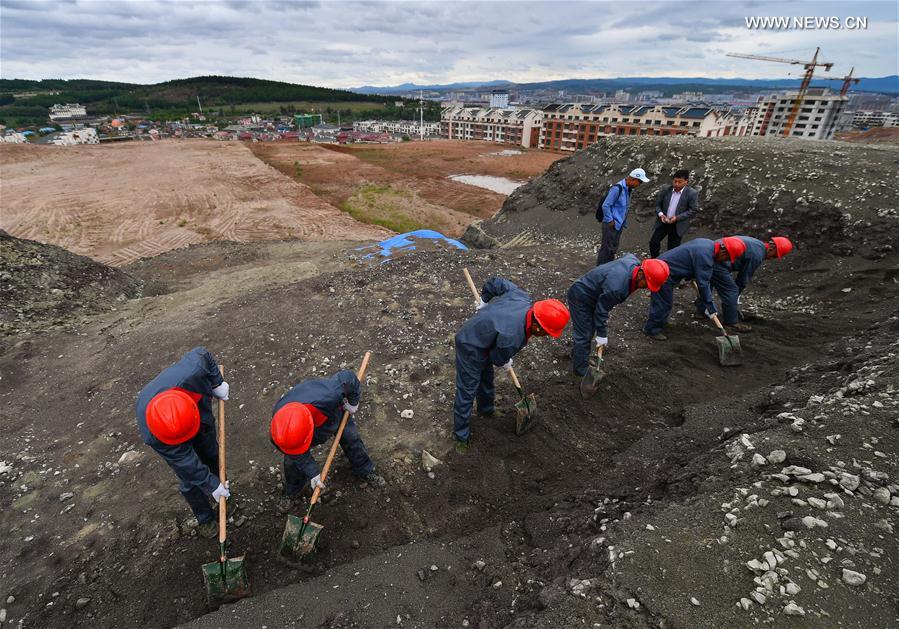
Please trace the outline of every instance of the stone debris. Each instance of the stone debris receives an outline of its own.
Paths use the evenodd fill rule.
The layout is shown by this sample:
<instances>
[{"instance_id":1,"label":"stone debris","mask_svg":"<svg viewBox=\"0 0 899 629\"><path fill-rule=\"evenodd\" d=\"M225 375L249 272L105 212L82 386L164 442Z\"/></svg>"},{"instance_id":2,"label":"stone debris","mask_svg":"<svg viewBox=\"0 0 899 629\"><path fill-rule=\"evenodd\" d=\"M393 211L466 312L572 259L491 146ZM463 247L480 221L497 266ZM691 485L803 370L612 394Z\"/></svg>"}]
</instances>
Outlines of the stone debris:
<instances>
[{"instance_id":1,"label":"stone debris","mask_svg":"<svg viewBox=\"0 0 899 629\"><path fill-rule=\"evenodd\" d=\"M438 459L432 455L426 450L422 450L421 457L421 463L423 470L430 473L433 469L442 464L442 461Z\"/></svg>"},{"instance_id":2,"label":"stone debris","mask_svg":"<svg viewBox=\"0 0 899 629\"><path fill-rule=\"evenodd\" d=\"M784 607L782 611L785 615L796 616L805 616L805 610L793 601L789 601Z\"/></svg>"},{"instance_id":3,"label":"stone debris","mask_svg":"<svg viewBox=\"0 0 899 629\"><path fill-rule=\"evenodd\" d=\"M783 463L786 459L786 451L777 449L770 452L767 456L767 460L770 464L774 465L778 465Z\"/></svg>"},{"instance_id":4,"label":"stone debris","mask_svg":"<svg viewBox=\"0 0 899 629\"><path fill-rule=\"evenodd\" d=\"M847 585L854 586L860 586L865 583L867 578L865 574L844 568L842 570L842 579Z\"/></svg>"}]
</instances>

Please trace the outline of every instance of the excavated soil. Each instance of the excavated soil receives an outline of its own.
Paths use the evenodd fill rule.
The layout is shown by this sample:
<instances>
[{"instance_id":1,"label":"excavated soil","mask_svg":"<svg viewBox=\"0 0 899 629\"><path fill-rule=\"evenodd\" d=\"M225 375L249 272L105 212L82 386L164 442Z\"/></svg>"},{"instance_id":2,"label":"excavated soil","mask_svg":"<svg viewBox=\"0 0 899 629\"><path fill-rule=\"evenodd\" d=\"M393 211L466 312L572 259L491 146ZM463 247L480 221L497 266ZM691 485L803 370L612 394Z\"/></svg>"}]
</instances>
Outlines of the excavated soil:
<instances>
[{"instance_id":1,"label":"excavated soil","mask_svg":"<svg viewBox=\"0 0 899 629\"><path fill-rule=\"evenodd\" d=\"M452 450L453 334L473 310L460 269L467 265L478 282L496 274L509 278L537 297L563 297L571 281L590 268L594 252L572 232L531 232L545 244L480 251L419 253L373 267L360 267L346 252L351 243L215 243L175 251L125 269L149 294L66 332L27 337L0 358L4 438L0 451L0 498L14 508L0 511L0 566L8 621L30 627L198 626L427 627L548 627L892 626L899 615L895 578L899 556L894 529L899 517L899 426L897 419L897 253L873 248L878 201L870 198L872 236L848 224L818 237L785 206L783 219L796 227L797 252L764 265L743 300L760 318L744 336L745 364L721 369L710 327L691 318L689 290L677 291L669 342L658 344L640 334L649 296L640 291L613 312L607 379L595 399L583 401L568 376L569 331L560 340L534 339L515 360L523 385L538 396L542 421L531 433L515 438L511 416L473 422L473 450L462 456ZM229 473L239 505L230 532L232 553L245 553L255 596L207 615L200 566L217 558L217 543L194 536L171 472L138 440L131 408L139 388L182 353L201 343L225 366L233 397L228 403ZM358 483L338 455L326 502L315 510L325 543L307 570L293 570L274 560L285 517L276 511L280 461L266 437L271 405L297 380L356 366L365 350L374 352L358 421L369 451L390 485L382 492ZM636 222L622 250L642 250L650 224ZM510 409L517 394L498 372L498 407ZM697 232L735 217L709 208ZM420 462L423 448L444 462L428 476ZM516 219L531 224L527 212L504 213L511 238ZM746 562L766 560L772 555L777 567L755 572ZM863 585L849 585L844 569L865 575ZM849 243L849 249L829 247L827 237ZM576 188L556 188L560 200Z\"/></svg>"}]
</instances>

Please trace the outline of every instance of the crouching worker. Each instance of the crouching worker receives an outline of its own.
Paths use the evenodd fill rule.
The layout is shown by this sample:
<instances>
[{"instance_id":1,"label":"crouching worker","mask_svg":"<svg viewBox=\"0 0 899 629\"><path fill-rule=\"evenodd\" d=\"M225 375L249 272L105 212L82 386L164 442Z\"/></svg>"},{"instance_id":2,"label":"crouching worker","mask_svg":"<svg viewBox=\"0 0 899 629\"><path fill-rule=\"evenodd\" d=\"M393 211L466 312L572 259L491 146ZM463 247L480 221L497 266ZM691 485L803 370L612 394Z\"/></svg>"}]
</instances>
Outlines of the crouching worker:
<instances>
[{"instance_id":1,"label":"crouching worker","mask_svg":"<svg viewBox=\"0 0 899 629\"><path fill-rule=\"evenodd\" d=\"M179 490L197 518L200 535L213 538L217 533L217 524L210 498L217 503L220 497L230 498L229 488L218 479L219 461L215 418L212 413L212 397L228 400L229 385L222 378L217 363L209 351L200 346L188 352L177 362L167 368L141 390L136 403L137 424L142 440L161 456L172 469L180 481Z\"/></svg>"},{"instance_id":2,"label":"crouching worker","mask_svg":"<svg viewBox=\"0 0 899 629\"><path fill-rule=\"evenodd\" d=\"M479 416L488 417L495 415L494 367L512 368L512 357L521 350L532 336L551 336L558 339L570 319L569 311L560 301L553 299L538 301L532 305L530 296L512 282L494 277L484 285L476 314L464 324L455 337L456 359L456 390L454 404L454 435L457 451L467 452L470 439L470 423L473 404L476 398Z\"/></svg>"},{"instance_id":3,"label":"crouching worker","mask_svg":"<svg viewBox=\"0 0 899 629\"><path fill-rule=\"evenodd\" d=\"M343 370L328 378L306 380L296 385L275 404L270 429L271 442L284 454L284 494L279 504L280 511L289 511L305 492L308 496L319 486L324 490L319 468L311 453L311 448L324 443L337 433L344 411L351 413L339 443L351 466L354 474L372 486L381 487L386 485L385 479L375 472L375 466L368 454L354 419L361 396L361 383L353 371Z\"/></svg>"},{"instance_id":4,"label":"crouching worker","mask_svg":"<svg viewBox=\"0 0 899 629\"><path fill-rule=\"evenodd\" d=\"M638 288L647 288L654 293L660 289L669 277L669 267L665 261L650 258L641 263L635 255L628 253L618 259L596 267L574 282L566 295L571 314L573 342L572 353L572 366L574 375L578 380L584 376L588 367L591 348L591 340L595 340L595 349L608 344L607 324L611 309L622 303Z\"/></svg>"}]
</instances>

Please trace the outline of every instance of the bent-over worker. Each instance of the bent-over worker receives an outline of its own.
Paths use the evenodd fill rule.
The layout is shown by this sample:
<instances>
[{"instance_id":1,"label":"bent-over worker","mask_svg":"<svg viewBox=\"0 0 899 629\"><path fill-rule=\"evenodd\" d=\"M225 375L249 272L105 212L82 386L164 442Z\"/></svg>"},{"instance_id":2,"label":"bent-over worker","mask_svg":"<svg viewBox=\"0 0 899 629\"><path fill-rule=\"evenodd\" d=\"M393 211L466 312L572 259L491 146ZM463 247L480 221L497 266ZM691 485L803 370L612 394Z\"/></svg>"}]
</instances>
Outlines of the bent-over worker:
<instances>
[{"instance_id":1,"label":"bent-over worker","mask_svg":"<svg viewBox=\"0 0 899 629\"><path fill-rule=\"evenodd\" d=\"M512 368L512 357L521 350L532 336L550 336L558 339L570 319L568 309L557 299L540 300L533 304L528 294L510 281L495 276L484 284L477 313L464 324L455 337L456 359L456 390L454 404L454 434L457 450L466 451L470 441L470 422L473 404L476 398L479 416L489 417L495 414L494 367Z\"/></svg>"},{"instance_id":2,"label":"bent-over worker","mask_svg":"<svg viewBox=\"0 0 899 629\"><path fill-rule=\"evenodd\" d=\"M142 389L137 398L136 409L137 424L142 440L162 457L180 480L179 490L197 518L201 535L212 538L217 531L214 511L209 498L217 502L220 497L230 498L229 486L221 483L218 476L219 460L215 418L212 413L212 397L228 400L229 386L223 379L215 360L209 351L201 347L196 347L188 352L177 362L168 367Z\"/></svg>"},{"instance_id":3,"label":"bent-over worker","mask_svg":"<svg viewBox=\"0 0 899 629\"><path fill-rule=\"evenodd\" d=\"M642 262L633 254L627 253L620 258L594 268L572 284L567 293L567 301L571 315L573 344L571 357L573 373L578 377L584 376L588 366L591 347L591 340L595 340L595 347L606 346L608 342L607 324L610 312L615 306L622 303L638 288L648 288L653 292L658 291L668 278L669 272L667 263L661 260L649 259Z\"/></svg>"}]
</instances>

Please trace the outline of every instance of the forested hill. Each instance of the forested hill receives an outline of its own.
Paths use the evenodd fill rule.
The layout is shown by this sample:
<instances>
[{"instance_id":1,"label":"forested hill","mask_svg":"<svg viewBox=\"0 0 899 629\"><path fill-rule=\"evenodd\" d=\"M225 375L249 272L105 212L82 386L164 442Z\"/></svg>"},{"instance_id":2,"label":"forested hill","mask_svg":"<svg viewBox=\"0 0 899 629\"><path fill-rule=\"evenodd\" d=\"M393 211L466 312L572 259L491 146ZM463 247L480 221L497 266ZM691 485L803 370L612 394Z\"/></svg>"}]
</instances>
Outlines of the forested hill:
<instances>
[{"instance_id":1,"label":"forested hill","mask_svg":"<svg viewBox=\"0 0 899 629\"><path fill-rule=\"evenodd\" d=\"M36 119L46 120L48 107L56 103L76 102L86 106L91 115L152 111L154 115L176 114L180 112L196 111L198 95L205 110L220 111L226 114L244 110L243 105L259 103L294 103L298 102L345 103L371 103L374 108L395 101L395 97L367 95L348 91L249 78L217 76L203 76L148 85L79 79L71 80L51 79L38 81L14 79L0 79L0 118L22 123Z\"/></svg>"}]
</instances>

